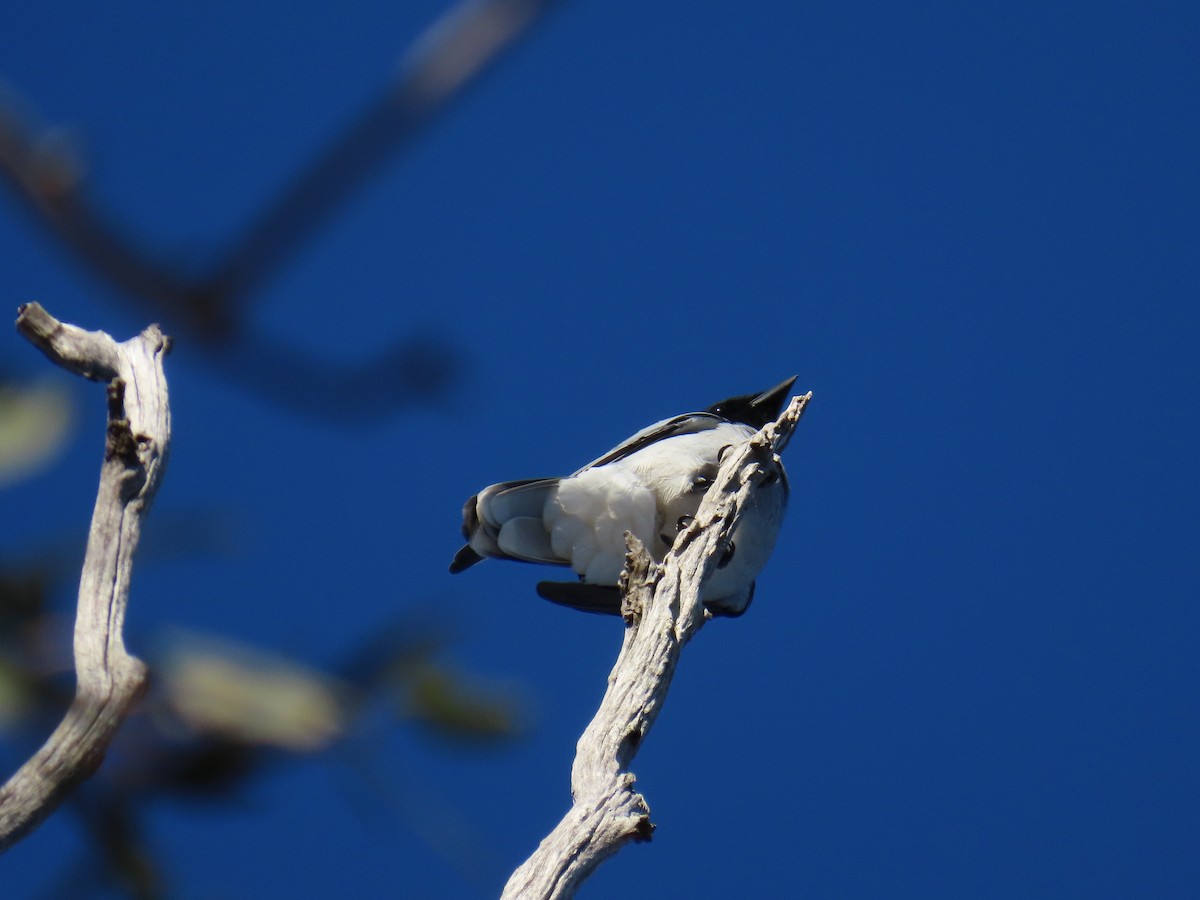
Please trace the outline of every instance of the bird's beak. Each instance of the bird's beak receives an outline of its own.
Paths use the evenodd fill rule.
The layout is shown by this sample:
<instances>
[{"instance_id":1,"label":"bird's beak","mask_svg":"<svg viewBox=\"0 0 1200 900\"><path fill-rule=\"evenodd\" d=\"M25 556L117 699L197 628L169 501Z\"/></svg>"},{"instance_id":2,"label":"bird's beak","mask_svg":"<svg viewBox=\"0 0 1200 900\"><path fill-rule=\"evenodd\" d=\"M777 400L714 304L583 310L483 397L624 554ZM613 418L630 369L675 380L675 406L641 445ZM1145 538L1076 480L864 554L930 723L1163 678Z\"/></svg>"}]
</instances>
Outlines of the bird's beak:
<instances>
[{"instance_id":1,"label":"bird's beak","mask_svg":"<svg viewBox=\"0 0 1200 900\"><path fill-rule=\"evenodd\" d=\"M764 421L769 422L778 418L788 397L790 391L798 376L793 376L776 386L758 395L752 400L750 405L763 416Z\"/></svg>"}]
</instances>

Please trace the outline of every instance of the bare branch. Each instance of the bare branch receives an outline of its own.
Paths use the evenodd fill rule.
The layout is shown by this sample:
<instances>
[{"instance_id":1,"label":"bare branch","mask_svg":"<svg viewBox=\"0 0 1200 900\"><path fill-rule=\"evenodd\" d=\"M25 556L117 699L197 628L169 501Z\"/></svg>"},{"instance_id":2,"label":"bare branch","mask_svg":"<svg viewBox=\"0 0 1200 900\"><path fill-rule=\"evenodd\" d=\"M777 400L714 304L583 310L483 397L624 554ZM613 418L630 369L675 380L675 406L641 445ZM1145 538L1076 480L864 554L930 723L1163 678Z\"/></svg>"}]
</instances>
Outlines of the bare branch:
<instances>
[{"instance_id":1,"label":"bare branch","mask_svg":"<svg viewBox=\"0 0 1200 900\"><path fill-rule=\"evenodd\" d=\"M141 525L161 481L170 445L170 416L163 361L171 342L155 324L120 345L104 332L89 332L60 322L35 303L20 307L16 328L55 363L91 379L108 379L108 425L99 487L80 582L74 640L77 691L65 717L43 746L0 789L0 853L29 833L99 766L118 726L143 691L146 676L144 664L126 652L122 632L132 570L132 558L140 536Z\"/></svg>"},{"instance_id":2,"label":"bare branch","mask_svg":"<svg viewBox=\"0 0 1200 900\"><path fill-rule=\"evenodd\" d=\"M811 398L811 393L793 399L778 421L767 425L736 453L730 453L692 522L660 565L655 565L639 541L631 537L622 586L626 632L599 710L580 739L572 771L573 806L527 861L514 872L503 893L504 900L559 900L571 897L597 866L631 840L648 840L653 830L648 807L642 795L634 791L635 777L628 768L664 703L682 648L708 619L700 598L703 583L721 556L751 491L771 472Z\"/></svg>"},{"instance_id":3,"label":"bare branch","mask_svg":"<svg viewBox=\"0 0 1200 900\"><path fill-rule=\"evenodd\" d=\"M120 355L116 342L105 332L89 332L69 324L61 323L35 302L20 308L17 323L18 330L54 363L90 380L110 380L119 377Z\"/></svg>"}]
</instances>

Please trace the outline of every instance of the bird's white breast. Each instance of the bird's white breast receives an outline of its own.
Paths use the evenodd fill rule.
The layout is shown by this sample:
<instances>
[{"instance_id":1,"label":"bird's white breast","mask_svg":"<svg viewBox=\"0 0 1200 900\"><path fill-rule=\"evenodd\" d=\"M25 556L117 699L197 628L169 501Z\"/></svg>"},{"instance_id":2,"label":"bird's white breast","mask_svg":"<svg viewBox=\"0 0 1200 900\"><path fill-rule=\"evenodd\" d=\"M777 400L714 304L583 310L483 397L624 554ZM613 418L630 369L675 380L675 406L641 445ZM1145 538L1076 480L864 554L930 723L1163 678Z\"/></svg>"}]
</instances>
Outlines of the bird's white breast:
<instances>
[{"instance_id":1,"label":"bird's white breast","mask_svg":"<svg viewBox=\"0 0 1200 900\"><path fill-rule=\"evenodd\" d=\"M755 433L749 426L722 422L712 429L663 439L613 463L588 469L561 481L544 506L543 520L555 554L570 561L574 570L587 582L615 585L623 566L625 554L624 534L628 531L639 537L656 559L661 560L673 541L681 518L694 515L703 497L707 481L715 477L723 447L742 443ZM746 577L746 565L734 566L735 556L720 582L731 582L739 577L751 582L761 563ZM779 506L778 520L782 518L782 503L767 503L765 511L772 519L774 507ZM760 553L747 552L746 563L753 563Z\"/></svg>"}]
</instances>

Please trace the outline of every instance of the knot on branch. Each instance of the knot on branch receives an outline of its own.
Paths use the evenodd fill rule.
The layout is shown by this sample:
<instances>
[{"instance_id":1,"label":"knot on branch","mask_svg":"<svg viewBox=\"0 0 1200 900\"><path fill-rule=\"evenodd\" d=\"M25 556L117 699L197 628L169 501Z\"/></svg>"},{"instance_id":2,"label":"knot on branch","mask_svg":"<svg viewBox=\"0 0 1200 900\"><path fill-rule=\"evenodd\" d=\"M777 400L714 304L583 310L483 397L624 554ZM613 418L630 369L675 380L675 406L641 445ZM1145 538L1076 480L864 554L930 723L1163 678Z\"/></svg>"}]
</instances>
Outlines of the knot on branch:
<instances>
[{"instance_id":1,"label":"knot on branch","mask_svg":"<svg viewBox=\"0 0 1200 900\"><path fill-rule=\"evenodd\" d=\"M645 733L643 728L639 725L635 724L630 729L621 742L618 748L618 759L621 761L631 760L636 754L639 748Z\"/></svg>"},{"instance_id":2,"label":"knot on branch","mask_svg":"<svg viewBox=\"0 0 1200 900\"><path fill-rule=\"evenodd\" d=\"M108 413L108 423L106 436L105 461L119 460L131 468L139 466L138 443L132 432L130 421L125 415L124 403L125 383L123 379L117 378L112 380L107 389Z\"/></svg>"}]
</instances>

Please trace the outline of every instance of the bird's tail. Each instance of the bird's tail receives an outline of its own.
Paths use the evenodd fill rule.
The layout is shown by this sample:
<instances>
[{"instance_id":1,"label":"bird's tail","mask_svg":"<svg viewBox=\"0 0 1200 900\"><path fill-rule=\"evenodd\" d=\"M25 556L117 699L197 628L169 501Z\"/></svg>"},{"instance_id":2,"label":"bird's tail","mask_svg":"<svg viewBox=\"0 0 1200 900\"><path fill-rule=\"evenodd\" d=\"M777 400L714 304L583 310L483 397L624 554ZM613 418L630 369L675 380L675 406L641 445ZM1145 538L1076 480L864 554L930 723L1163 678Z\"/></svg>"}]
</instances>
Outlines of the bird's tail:
<instances>
[{"instance_id":1,"label":"bird's tail","mask_svg":"<svg viewBox=\"0 0 1200 900\"><path fill-rule=\"evenodd\" d=\"M548 501L555 496L560 479L548 478L507 482L491 485L469 499L464 506L462 532L466 545L459 550L450 566L450 573L458 573L487 557L562 565L570 562L555 554L543 521L543 512Z\"/></svg>"}]
</instances>

